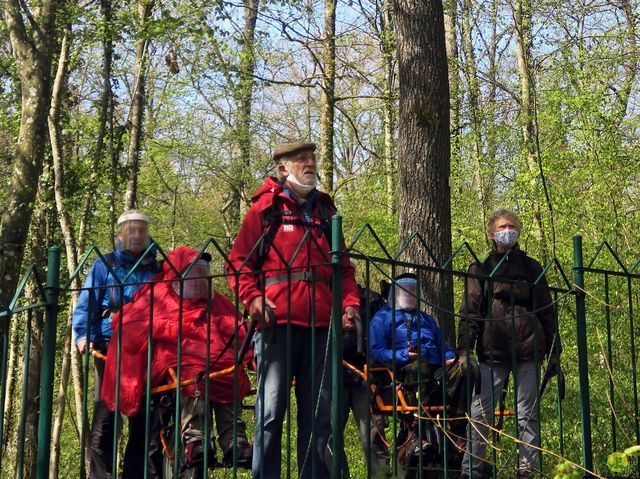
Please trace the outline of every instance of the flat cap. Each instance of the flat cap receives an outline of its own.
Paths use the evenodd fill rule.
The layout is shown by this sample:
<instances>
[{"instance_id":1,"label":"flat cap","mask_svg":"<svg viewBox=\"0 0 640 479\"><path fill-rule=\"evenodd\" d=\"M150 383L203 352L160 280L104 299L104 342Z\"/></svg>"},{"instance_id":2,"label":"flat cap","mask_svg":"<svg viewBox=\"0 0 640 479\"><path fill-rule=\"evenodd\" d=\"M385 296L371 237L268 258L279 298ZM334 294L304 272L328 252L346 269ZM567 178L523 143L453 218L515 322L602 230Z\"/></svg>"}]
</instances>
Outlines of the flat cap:
<instances>
[{"instance_id":1,"label":"flat cap","mask_svg":"<svg viewBox=\"0 0 640 479\"><path fill-rule=\"evenodd\" d=\"M293 143L289 143L281 144L277 146L273 156L273 160L277 161L284 156L289 156L295 153L308 150L315 151L317 147L315 143L297 142Z\"/></svg>"}]
</instances>

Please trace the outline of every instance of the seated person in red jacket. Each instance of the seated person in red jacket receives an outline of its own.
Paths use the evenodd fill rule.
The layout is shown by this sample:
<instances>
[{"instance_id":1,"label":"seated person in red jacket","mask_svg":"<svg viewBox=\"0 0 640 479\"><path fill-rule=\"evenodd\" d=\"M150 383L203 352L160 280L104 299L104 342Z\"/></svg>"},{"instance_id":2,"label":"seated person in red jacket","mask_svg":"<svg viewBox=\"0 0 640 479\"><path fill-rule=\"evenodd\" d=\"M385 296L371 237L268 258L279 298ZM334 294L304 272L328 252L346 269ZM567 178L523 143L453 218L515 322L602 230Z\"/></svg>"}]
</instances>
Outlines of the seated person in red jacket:
<instances>
[{"instance_id":1,"label":"seated person in red jacket","mask_svg":"<svg viewBox=\"0 0 640 479\"><path fill-rule=\"evenodd\" d=\"M219 371L233 366L235 359L234 334L237 334L238 348L244 339L246 330L232 302L223 295L211 289L209 265L210 255L204 253L199 256L196 250L186 247L179 247L170 253L161 273L155 276L135 294L132 302L123 307L122 315L113 316L113 336L106 362L102 398L109 408L114 410L116 405L115 391L116 377L117 345L121 337L121 357L119 411L130 417L141 407L146 385L148 341L148 333L151 326L152 334L151 388L172 382L168 369L178 370L178 341L181 317L181 361L180 380L184 381L198 377L205 371L207 364L207 343L209 343L209 372ZM247 355L237 370L209 379L209 396L215 414L218 441L227 463L233 455L234 388L233 384L236 377L238 398L241 402L251 386L244 367L252 355ZM194 447L201 447L202 436L200 419L191 409L205 398L203 379L195 385L182 387L183 419L186 413L191 419L183 422L182 435L187 444L187 458ZM237 453L238 465L247 467L251 462L251 448L246 437L246 427L239 415L241 411L238 404L236 412ZM191 265L185 278L179 279ZM192 439L200 433L199 441Z\"/></svg>"}]
</instances>

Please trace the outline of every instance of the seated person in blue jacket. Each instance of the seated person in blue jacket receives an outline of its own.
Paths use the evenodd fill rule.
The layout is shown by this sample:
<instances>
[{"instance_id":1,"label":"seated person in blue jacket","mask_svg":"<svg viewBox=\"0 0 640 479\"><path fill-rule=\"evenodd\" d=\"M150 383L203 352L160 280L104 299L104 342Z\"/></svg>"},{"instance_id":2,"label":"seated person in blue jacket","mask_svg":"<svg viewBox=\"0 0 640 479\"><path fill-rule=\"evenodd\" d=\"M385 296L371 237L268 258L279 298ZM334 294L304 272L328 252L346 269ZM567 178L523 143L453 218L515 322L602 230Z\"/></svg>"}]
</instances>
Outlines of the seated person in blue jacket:
<instances>
[{"instance_id":1,"label":"seated person in blue jacket","mask_svg":"<svg viewBox=\"0 0 640 479\"><path fill-rule=\"evenodd\" d=\"M445 364L450 371L456 361L456 354L449 344L443 341L442 334L434 318L419 309L419 297L425 297L419 294L417 276L412 273L404 273L395 278L391 286L388 301L372 318L370 324L370 356L373 363L390 365L398 373L398 377L409 389L413 389L418 379L418 369L421 368L420 376L422 387L431 382L431 374ZM430 393L423 388L423 395Z\"/></svg>"}]
</instances>

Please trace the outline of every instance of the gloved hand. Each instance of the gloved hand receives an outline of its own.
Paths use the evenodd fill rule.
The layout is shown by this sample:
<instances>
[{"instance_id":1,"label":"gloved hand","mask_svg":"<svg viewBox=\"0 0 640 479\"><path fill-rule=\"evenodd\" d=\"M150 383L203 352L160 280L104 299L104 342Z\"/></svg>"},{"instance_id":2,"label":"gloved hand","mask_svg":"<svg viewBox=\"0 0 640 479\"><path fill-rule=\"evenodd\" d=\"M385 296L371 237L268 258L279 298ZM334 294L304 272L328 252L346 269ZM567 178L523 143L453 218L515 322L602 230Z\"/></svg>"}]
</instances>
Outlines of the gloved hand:
<instances>
[{"instance_id":1,"label":"gloved hand","mask_svg":"<svg viewBox=\"0 0 640 479\"><path fill-rule=\"evenodd\" d=\"M456 366L462 374L471 374L473 381L473 388L475 393L479 394L481 390L481 376L478 363L473 353L464 348L460 348L457 353L458 355L458 360Z\"/></svg>"},{"instance_id":2,"label":"gloved hand","mask_svg":"<svg viewBox=\"0 0 640 479\"><path fill-rule=\"evenodd\" d=\"M544 376L547 380L552 378L557 375L561 369L559 355L555 354L551 354L548 359Z\"/></svg>"},{"instance_id":3,"label":"gloved hand","mask_svg":"<svg viewBox=\"0 0 640 479\"><path fill-rule=\"evenodd\" d=\"M565 381L564 374L561 367L559 354L551 354L548 359L546 368L541 382L540 391L540 395L542 395L550 379L557 375L558 387L558 391L560 399L564 399L565 393Z\"/></svg>"},{"instance_id":4,"label":"gloved hand","mask_svg":"<svg viewBox=\"0 0 640 479\"><path fill-rule=\"evenodd\" d=\"M459 362L464 365L466 365L468 359L474 360L473 359L475 358L474 353L473 351L463 347L460 347L456 352L458 359L459 357Z\"/></svg>"}]
</instances>

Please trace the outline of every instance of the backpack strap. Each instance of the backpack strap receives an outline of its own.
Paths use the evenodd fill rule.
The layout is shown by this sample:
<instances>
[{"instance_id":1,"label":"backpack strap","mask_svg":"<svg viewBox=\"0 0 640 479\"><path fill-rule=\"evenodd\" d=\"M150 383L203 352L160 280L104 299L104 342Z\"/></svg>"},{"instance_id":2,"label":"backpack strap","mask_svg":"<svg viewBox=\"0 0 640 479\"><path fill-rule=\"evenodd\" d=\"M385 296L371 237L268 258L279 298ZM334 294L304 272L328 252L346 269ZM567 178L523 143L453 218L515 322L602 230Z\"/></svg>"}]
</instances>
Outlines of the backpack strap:
<instances>
[{"instance_id":1,"label":"backpack strap","mask_svg":"<svg viewBox=\"0 0 640 479\"><path fill-rule=\"evenodd\" d=\"M116 265L115 254L113 251L103 256L105 260L109 267L109 268L113 269Z\"/></svg>"},{"instance_id":2,"label":"backpack strap","mask_svg":"<svg viewBox=\"0 0 640 479\"><path fill-rule=\"evenodd\" d=\"M262 233L265 235L263 241L259 247L257 253L257 257L254 265L256 270L260 270L270 250L279 228L282 224L282 214L279 207L280 200L278 199L277 195L274 195L273 201L269 208L264 211L262 215Z\"/></svg>"},{"instance_id":3,"label":"backpack strap","mask_svg":"<svg viewBox=\"0 0 640 479\"><path fill-rule=\"evenodd\" d=\"M273 244L275 238L281 225L284 223L283 216L296 216L297 213L287 210L282 210L280 206L281 201L277 195L274 195L272 204L262 214L262 232L265 236L263 241L258 249L256 261L254 263L255 269L260 270ZM331 226L330 209L325 202L321 199L316 198L318 210L320 214L319 221L320 219L319 230L330 245L331 242ZM287 221L287 224L293 224L307 227L311 224L303 219Z\"/></svg>"}]
</instances>

